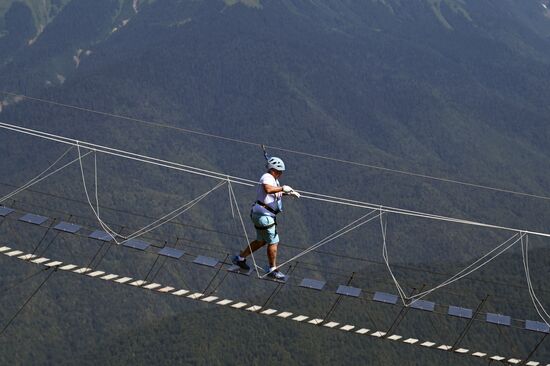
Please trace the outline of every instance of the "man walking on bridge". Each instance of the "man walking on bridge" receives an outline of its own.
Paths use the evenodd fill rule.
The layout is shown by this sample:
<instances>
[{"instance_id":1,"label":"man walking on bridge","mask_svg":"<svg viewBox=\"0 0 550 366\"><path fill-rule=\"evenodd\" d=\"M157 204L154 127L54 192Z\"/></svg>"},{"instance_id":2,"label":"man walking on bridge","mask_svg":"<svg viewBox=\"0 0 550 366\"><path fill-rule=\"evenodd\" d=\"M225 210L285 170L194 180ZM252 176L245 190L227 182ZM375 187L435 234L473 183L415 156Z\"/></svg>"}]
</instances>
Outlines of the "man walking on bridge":
<instances>
[{"instance_id":1,"label":"man walking on bridge","mask_svg":"<svg viewBox=\"0 0 550 366\"><path fill-rule=\"evenodd\" d=\"M299 198L300 194L287 185L280 186L278 179L280 178L285 169L285 164L280 158L272 157L267 160L267 172L261 176L257 189L256 201L252 207L250 216L255 227L257 235L256 240L253 241L237 255L233 257L232 262L236 265L245 270L251 269L246 262L246 258L253 252L267 244L267 254L269 265L267 270L268 276L277 279L284 279L285 275L277 269L276 262L279 237L276 227L276 215L282 211L282 195L289 195Z\"/></svg>"}]
</instances>

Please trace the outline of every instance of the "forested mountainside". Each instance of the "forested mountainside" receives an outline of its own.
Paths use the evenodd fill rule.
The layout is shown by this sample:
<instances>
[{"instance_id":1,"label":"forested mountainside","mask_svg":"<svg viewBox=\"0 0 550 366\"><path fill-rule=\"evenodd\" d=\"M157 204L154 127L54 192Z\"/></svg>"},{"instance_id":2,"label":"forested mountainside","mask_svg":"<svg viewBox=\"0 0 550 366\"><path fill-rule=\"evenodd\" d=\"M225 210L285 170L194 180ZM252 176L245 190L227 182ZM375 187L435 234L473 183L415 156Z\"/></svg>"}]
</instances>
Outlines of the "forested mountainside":
<instances>
[{"instance_id":1,"label":"forested mountainside","mask_svg":"<svg viewBox=\"0 0 550 366\"><path fill-rule=\"evenodd\" d=\"M263 170L263 154L258 145L233 142L22 98L21 94L96 111L267 145L269 154L281 156L288 165L283 181L296 189L534 231L547 232L550 193L548 102L550 95L550 14L548 1L371 0L367 1L294 0L114 1L0 1L0 121L255 180ZM344 334L218 309L153 294L56 272L4 334L2 361L11 364L80 362L123 363L258 363L291 362L304 364L358 362L417 364L471 364L475 361L457 355ZM511 235L503 232L387 215L389 255L410 292L433 286L483 255ZM129 233L214 187L216 181L98 154L98 192L104 218ZM355 272L353 285L371 291L396 292L381 258L380 223L373 222L302 258L312 268L295 273L295 286L301 275L326 279L333 290ZM433 293L428 299L437 303L475 307L489 294L487 310L509 314L516 319L537 319L526 289L519 245L475 275L475 282L456 282L448 293ZM148 241L181 245L191 255L206 254L222 258L244 245L223 188L176 221L188 226L168 225L149 234ZM94 227L98 226L85 197L77 163L3 203L8 206ZM283 261L363 214L363 210L303 200L287 200L280 222ZM6 193L36 175L62 154L67 147L2 130L2 193ZM478 324L463 343L525 358L540 335ZM465 324L442 321L411 311L399 331L405 335L419 333L440 342L456 340ZM98 247L93 243L47 232L48 254L85 265ZM333 316L389 328L398 313L350 299ZM114 272L130 271L136 278L145 276L155 259L118 246L105 255L104 264ZM276 305L322 314L330 309L330 295L299 292L289 284L288 297L283 290ZM200 291L210 277L187 263L162 267L164 280ZM33 248L45 231L9 221L2 225L4 243ZM229 281L218 288L220 293L261 302L272 288L251 278L235 289ZM542 298L548 298L542 281L548 273L546 240L533 239L533 269ZM345 163L343 160L532 194L538 197L502 192ZM2 257L2 275L6 286L34 271L32 266ZM6 296L1 316L6 322L29 294L22 286ZM234 187L244 219L255 193L245 187ZM92 154L82 161L89 185L95 180ZM252 358L245 344L254 343L256 327L263 333ZM549 360L548 346L543 343L533 357ZM299 151L337 159L330 160L289 152Z\"/></svg>"}]
</instances>

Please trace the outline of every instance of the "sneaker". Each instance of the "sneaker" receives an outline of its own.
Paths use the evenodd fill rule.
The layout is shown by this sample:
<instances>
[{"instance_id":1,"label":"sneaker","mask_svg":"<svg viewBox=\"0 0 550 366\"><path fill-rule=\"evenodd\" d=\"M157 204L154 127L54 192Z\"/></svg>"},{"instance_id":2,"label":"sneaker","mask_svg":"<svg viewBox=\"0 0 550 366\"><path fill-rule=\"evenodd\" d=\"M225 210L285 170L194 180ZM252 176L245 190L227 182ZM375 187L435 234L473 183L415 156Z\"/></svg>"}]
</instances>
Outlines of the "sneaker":
<instances>
[{"instance_id":1,"label":"sneaker","mask_svg":"<svg viewBox=\"0 0 550 366\"><path fill-rule=\"evenodd\" d=\"M269 268L268 270L269 274L268 272L267 276L272 278L280 280L284 280L285 279L285 275L281 272L278 270L274 270L270 272L269 271Z\"/></svg>"},{"instance_id":2,"label":"sneaker","mask_svg":"<svg viewBox=\"0 0 550 366\"><path fill-rule=\"evenodd\" d=\"M250 267L247 265L246 260L247 259L239 260L239 256L235 255L232 259L232 263L237 266L244 270L250 270Z\"/></svg>"}]
</instances>

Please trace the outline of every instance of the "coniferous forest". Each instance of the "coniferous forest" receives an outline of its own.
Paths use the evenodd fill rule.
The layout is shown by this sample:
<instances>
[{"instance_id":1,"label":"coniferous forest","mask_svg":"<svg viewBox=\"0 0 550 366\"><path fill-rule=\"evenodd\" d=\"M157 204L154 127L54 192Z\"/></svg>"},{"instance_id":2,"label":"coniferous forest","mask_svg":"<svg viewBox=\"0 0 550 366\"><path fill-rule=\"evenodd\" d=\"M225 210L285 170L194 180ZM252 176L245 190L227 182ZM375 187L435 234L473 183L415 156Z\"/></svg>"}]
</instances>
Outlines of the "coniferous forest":
<instances>
[{"instance_id":1,"label":"coniferous forest","mask_svg":"<svg viewBox=\"0 0 550 366\"><path fill-rule=\"evenodd\" d=\"M0 128L2 205L16 210L0 219L0 245L51 259L253 305L309 317L302 322L139 288L20 260L15 256L0 255L0 364L199 365L253 364L486 365L494 354L524 362L550 363L550 346L545 333L525 330L525 319L542 322L528 290L521 245L528 237L530 278L539 303L550 310L550 239L537 233L550 233L550 126L550 2L546 0L364 0L96 0L0 0L0 123L11 124L253 181L265 171L262 143L269 155L283 158L287 168L280 181L303 193L300 199L285 198L278 224L281 240L278 259L282 263L369 212L363 208L312 199L311 193L483 223L504 229L387 213L307 254L280 269L291 276L285 285L226 272L227 265L211 268L192 263L199 254L226 262L247 243L240 217L249 238L256 235L247 215L255 197L255 187L232 183L236 206L226 182L180 216L138 238L152 245L146 252L89 238L88 234L101 227L91 207L98 208L101 219L123 238L216 187L220 180L81 148L81 165L77 148ZM408 296L433 288L504 243L516 243L475 272L422 298L436 304L430 312L372 300L376 292L399 294L384 260L382 227L386 228L387 255L394 275ZM5 196L42 172L66 152L59 166L75 160L61 171L10 197ZM473 320L447 315L450 305L474 310ZM27 212L48 217L40 226L17 220ZM322 291L300 287L303 277L327 282ZM359 298L336 294L339 284L362 289ZM83 227L76 235L53 228L63 220ZM179 260L156 254L163 247L177 248L185 253ZM486 322L487 313L510 316L510 326ZM339 323L335 328L307 323L313 317ZM408 338L434 342L434 347L402 342ZM254 255L260 266L266 265L264 248ZM356 327L350 331L338 330L347 323ZM361 326L370 330L366 335L355 333ZM449 352L435 348L440 345L453 346ZM388 332L378 338L373 331Z\"/></svg>"}]
</instances>

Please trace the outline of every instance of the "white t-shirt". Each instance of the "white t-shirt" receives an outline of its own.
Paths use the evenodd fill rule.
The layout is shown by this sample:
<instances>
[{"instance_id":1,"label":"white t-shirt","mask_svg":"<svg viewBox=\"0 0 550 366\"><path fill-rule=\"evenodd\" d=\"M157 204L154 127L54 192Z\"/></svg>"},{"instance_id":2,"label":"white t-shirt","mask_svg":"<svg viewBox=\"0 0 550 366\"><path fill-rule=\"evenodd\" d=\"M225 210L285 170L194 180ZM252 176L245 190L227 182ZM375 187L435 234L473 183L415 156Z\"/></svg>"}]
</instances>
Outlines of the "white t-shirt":
<instances>
[{"instance_id":1,"label":"white t-shirt","mask_svg":"<svg viewBox=\"0 0 550 366\"><path fill-rule=\"evenodd\" d=\"M264 184L275 186L280 186L278 181L270 173L266 173L261 176L257 189L257 193L256 200L262 202L275 210L278 210L278 206L277 199L281 199L282 195L282 191L274 194L267 194L264 189ZM274 217L274 214L258 204L253 204L252 212L270 216Z\"/></svg>"}]
</instances>

